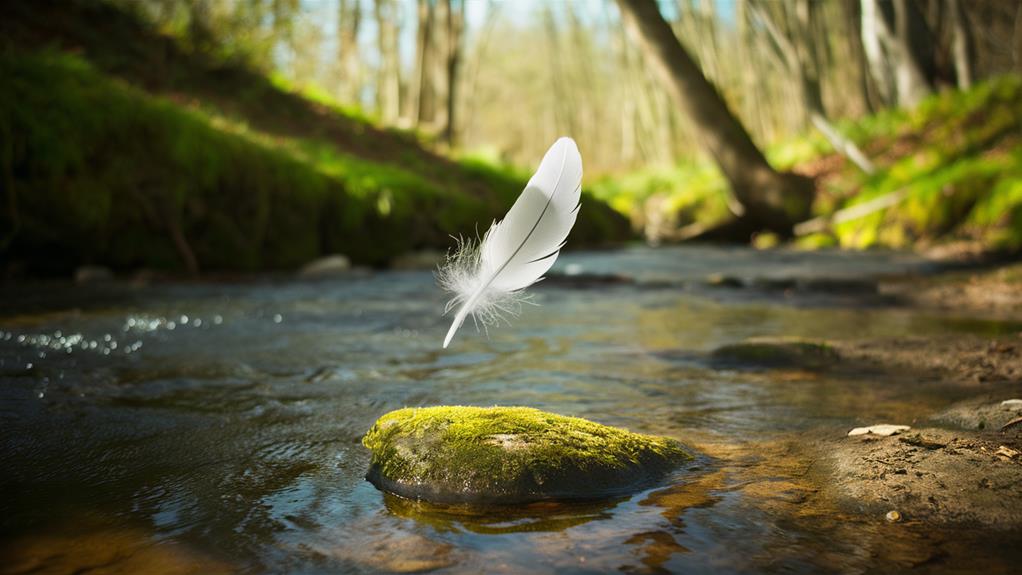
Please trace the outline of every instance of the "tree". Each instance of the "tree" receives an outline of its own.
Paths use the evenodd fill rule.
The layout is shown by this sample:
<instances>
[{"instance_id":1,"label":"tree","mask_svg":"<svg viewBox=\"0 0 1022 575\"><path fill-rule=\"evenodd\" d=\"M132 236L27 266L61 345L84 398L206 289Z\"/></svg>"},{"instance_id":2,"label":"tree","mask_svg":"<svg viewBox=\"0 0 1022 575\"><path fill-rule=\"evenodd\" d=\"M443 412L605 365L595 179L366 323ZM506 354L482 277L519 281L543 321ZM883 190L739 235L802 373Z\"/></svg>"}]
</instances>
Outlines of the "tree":
<instances>
[{"instance_id":1,"label":"tree","mask_svg":"<svg viewBox=\"0 0 1022 575\"><path fill-rule=\"evenodd\" d=\"M383 122L388 125L396 124L400 116L400 76L398 16L399 10L394 0L375 0L374 5L374 15L377 26L377 43L380 60L376 82L376 108Z\"/></svg>"},{"instance_id":2,"label":"tree","mask_svg":"<svg viewBox=\"0 0 1022 575\"><path fill-rule=\"evenodd\" d=\"M456 144L457 130L457 110L458 86L463 47L462 42L464 26L464 0L444 0L445 4L447 49L446 58L446 77L447 81L446 100L447 111L443 133L443 138L447 145L452 147Z\"/></svg>"},{"instance_id":3,"label":"tree","mask_svg":"<svg viewBox=\"0 0 1022 575\"><path fill-rule=\"evenodd\" d=\"M808 214L814 188L812 180L798 175L776 171L771 167L739 121L735 118L714 86L708 81L683 47L659 11L656 0L617 0L625 26L639 39L644 51L666 85L676 106L682 109L691 120L701 142L714 159L728 181L735 198L743 206L738 220L749 230L763 228L789 235L793 225Z\"/></svg>"},{"instance_id":4,"label":"tree","mask_svg":"<svg viewBox=\"0 0 1022 575\"><path fill-rule=\"evenodd\" d=\"M1014 64L1014 68L1017 73L1022 73L1022 4L1020 4L1016 13L1014 29L1013 46L1012 52Z\"/></svg>"},{"instance_id":5,"label":"tree","mask_svg":"<svg viewBox=\"0 0 1022 575\"><path fill-rule=\"evenodd\" d=\"M933 58L933 37L915 3L909 0L861 0L863 45L869 64L870 71L887 103L912 108L933 91L933 80L935 69Z\"/></svg>"},{"instance_id":6,"label":"tree","mask_svg":"<svg viewBox=\"0 0 1022 575\"><path fill-rule=\"evenodd\" d=\"M947 9L951 23L952 33L952 55L954 63L956 79L959 89L966 90L972 86L974 73L973 66L974 48L969 28L967 24L966 15L963 8L958 0L947 0Z\"/></svg>"},{"instance_id":7,"label":"tree","mask_svg":"<svg viewBox=\"0 0 1022 575\"><path fill-rule=\"evenodd\" d=\"M351 104L360 104L361 94L361 69L359 53L359 32L361 21L361 0L339 0L337 29L340 61L342 70L341 97L342 101Z\"/></svg>"},{"instance_id":8,"label":"tree","mask_svg":"<svg viewBox=\"0 0 1022 575\"><path fill-rule=\"evenodd\" d=\"M795 18L786 18L794 23L794 28L789 35L782 32L766 10L761 9L758 3L749 3L750 13L756 17L768 33L773 42L772 46L782 64L797 81L810 122L831 144L835 150L857 165L860 169L869 174L875 171L874 166L854 142L843 136L827 118L824 107L819 75L820 67L815 48L811 43L811 34L815 24L815 8L811 0L796 0L795 5ZM787 2L774 5L786 12Z\"/></svg>"},{"instance_id":9,"label":"tree","mask_svg":"<svg viewBox=\"0 0 1022 575\"><path fill-rule=\"evenodd\" d=\"M433 31L435 16L435 0L418 0L417 7L417 48L413 96L411 113L412 121L417 127L430 122L434 119L435 93L433 86L433 54L434 48Z\"/></svg>"}]
</instances>

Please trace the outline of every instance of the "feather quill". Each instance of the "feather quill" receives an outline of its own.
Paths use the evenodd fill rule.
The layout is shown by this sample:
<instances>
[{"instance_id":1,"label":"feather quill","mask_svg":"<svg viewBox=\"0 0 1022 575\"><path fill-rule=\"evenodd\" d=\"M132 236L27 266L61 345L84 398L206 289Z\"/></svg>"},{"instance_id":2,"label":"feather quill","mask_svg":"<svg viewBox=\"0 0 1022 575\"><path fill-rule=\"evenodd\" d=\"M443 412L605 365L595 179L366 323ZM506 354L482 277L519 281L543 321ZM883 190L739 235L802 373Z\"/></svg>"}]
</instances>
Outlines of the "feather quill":
<instances>
[{"instance_id":1,"label":"feather quill","mask_svg":"<svg viewBox=\"0 0 1022 575\"><path fill-rule=\"evenodd\" d=\"M438 280L442 288L454 293L445 310L445 314L457 307L457 312L443 343L445 349L469 315L485 326L493 325L508 315L516 315L522 301L529 299L522 291L541 279L554 263L576 220L580 203L582 164L577 146L571 138L561 137L550 147L523 192L502 220L494 221L480 242L460 241L457 251L450 256L438 272Z\"/></svg>"}]
</instances>

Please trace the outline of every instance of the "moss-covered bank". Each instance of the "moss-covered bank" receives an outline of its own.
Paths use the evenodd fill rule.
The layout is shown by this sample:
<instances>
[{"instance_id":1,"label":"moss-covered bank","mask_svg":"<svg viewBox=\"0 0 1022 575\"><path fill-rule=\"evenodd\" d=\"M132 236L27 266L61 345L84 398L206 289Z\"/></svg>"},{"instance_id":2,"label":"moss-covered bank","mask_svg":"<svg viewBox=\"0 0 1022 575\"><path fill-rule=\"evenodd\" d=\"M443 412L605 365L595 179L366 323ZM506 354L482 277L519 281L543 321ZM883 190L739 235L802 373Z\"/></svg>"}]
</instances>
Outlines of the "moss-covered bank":
<instances>
[{"instance_id":1,"label":"moss-covered bank","mask_svg":"<svg viewBox=\"0 0 1022 575\"><path fill-rule=\"evenodd\" d=\"M100 264L118 269L251 270L293 268L326 253L345 253L356 264L382 266L406 251L450 247L450 235L467 235L506 212L526 182L515 172L473 162L458 162L425 149L413 135L380 128L357 113L295 93L241 62L220 60L182 46L116 5L100 0L42 1L0 5L0 270L64 274L81 264ZM577 245L626 239L627 223L609 208L588 196L571 241Z\"/></svg>"},{"instance_id":2,"label":"moss-covered bank","mask_svg":"<svg viewBox=\"0 0 1022 575\"><path fill-rule=\"evenodd\" d=\"M605 497L627 493L656 480L690 457L675 441L667 438L638 434L577 418L561 416L525 407L481 407L442 406L438 407L401 409L382 416L363 438L363 444L373 452L368 479L383 490L407 497L439 502L513 503L547 499L579 499Z\"/></svg>"},{"instance_id":3,"label":"moss-covered bank","mask_svg":"<svg viewBox=\"0 0 1022 575\"><path fill-rule=\"evenodd\" d=\"M967 91L948 90L930 97L913 110L893 109L855 121L842 122L840 129L865 151L877 168L875 174L866 174L834 151L821 134L813 132L769 145L766 151L773 166L814 176L818 186L812 215L826 219L840 210L876 200L885 207L797 239L800 248L837 247L860 249L879 247L903 248L926 247L948 241L976 243L987 251L1022 251L1022 76L994 77ZM726 203L727 183L708 159L689 159L668 167L653 167L595 182L593 192L632 220L634 227L652 240L671 241L720 225L732 217ZM877 198L891 199L887 204Z\"/></svg>"}]
</instances>

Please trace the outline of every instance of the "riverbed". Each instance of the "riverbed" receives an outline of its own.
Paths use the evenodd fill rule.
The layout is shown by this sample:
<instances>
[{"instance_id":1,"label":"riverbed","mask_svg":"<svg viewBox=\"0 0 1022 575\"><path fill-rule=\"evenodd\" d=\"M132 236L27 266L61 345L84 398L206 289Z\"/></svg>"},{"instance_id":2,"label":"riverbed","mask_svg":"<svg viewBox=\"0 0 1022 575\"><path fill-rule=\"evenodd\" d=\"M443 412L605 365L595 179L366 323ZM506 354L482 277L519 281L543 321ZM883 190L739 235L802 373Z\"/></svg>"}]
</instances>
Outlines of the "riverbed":
<instances>
[{"instance_id":1,"label":"riverbed","mask_svg":"<svg viewBox=\"0 0 1022 575\"><path fill-rule=\"evenodd\" d=\"M25 282L0 287L0 460L2 573L69 573L89 570L160 573L492 572L496 573L679 572L889 572L924 566L927 572L1009 572L1022 563L1022 553L1011 533L967 525L886 520L883 514L841 506L817 495L826 479L799 447L820 437L839 438L859 424L914 422L976 393L975 388L866 365L860 370L751 369L709 361L711 350L752 337L779 336L855 342L902 337L1018 338L1022 325L1009 317L920 308L884 295L877 282L932 273L935 265L911 254L767 251L712 246L566 253L511 324L479 332L468 321L447 350L440 349L449 319L441 316L445 299L429 271L360 272L313 282L278 276L224 280L80 285L56 282ZM626 498L598 502L542 503L516 508L441 508L385 495L364 480L370 456L359 440L377 417L396 408L440 404L528 406L678 439L699 455L663 484Z\"/></svg>"}]
</instances>

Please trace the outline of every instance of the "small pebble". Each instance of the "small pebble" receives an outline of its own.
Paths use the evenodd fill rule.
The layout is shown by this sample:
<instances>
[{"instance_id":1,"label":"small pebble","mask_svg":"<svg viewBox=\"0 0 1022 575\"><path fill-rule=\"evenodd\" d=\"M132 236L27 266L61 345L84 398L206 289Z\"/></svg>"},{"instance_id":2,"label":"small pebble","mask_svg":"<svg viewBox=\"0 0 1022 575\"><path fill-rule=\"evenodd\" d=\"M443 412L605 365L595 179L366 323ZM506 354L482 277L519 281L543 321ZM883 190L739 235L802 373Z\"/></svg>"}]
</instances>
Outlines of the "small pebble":
<instances>
[{"instance_id":1,"label":"small pebble","mask_svg":"<svg viewBox=\"0 0 1022 575\"><path fill-rule=\"evenodd\" d=\"M901 521L902 517L900 513L896 510L892 510L886 513L885 518L888 522L896 523Z\"/></svg>"}]
</instances>

